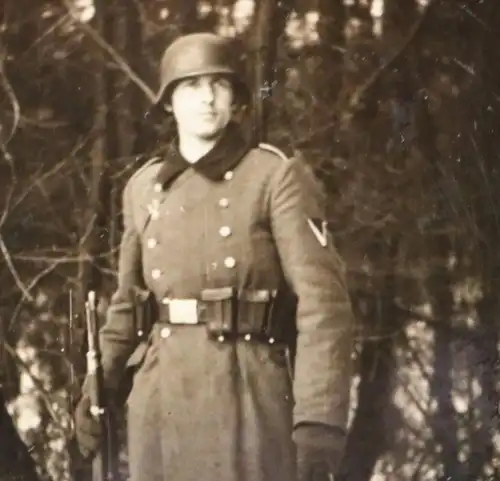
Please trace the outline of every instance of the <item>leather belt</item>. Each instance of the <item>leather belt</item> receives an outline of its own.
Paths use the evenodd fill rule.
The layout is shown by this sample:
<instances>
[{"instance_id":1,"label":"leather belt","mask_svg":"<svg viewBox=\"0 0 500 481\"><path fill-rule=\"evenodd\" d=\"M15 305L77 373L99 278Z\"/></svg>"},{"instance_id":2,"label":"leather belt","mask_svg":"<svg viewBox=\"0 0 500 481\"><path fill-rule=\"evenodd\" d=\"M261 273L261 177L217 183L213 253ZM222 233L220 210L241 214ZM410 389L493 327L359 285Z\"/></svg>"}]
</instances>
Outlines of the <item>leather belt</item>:
<instances>
[{"instance_id":1,"label":"leather belt","mask_svg":"<svg viewBox=\"0 0 500 481\"><path fill-rule=\"evenodd\" d=\"M245 290L238 292L234 288L227 287L223 288L206 289L201 292L199 299L186 299L166 298L158 303L158 313L157 322L162 323L189 326L204 324L210 337L220 341L240 338L249 341L265 342L270 344L281 341L280 336L276 328L277 320L273 318L273 309L276 297L277 291L273 290Z\"/></svg>"}]
</instances>

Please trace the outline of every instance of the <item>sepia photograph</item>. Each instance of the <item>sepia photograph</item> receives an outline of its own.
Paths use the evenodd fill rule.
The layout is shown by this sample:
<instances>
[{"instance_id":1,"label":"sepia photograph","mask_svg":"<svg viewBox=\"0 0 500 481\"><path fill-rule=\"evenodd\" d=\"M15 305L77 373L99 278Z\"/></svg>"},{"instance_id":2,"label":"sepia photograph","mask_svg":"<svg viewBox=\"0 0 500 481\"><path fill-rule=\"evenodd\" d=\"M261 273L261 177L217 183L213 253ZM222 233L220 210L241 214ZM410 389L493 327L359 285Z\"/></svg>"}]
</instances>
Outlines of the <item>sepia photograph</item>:
<instances>
[{"instance_id":1,"label":"sepia photograph","mask_svg":"<svg viewBox=\"0 0 500 481\"><path fill-rule=\"evenodd\" d=\"M0 0L0 481L500 481L500 176L500 0Z\"/></svg>"}]
</instances>

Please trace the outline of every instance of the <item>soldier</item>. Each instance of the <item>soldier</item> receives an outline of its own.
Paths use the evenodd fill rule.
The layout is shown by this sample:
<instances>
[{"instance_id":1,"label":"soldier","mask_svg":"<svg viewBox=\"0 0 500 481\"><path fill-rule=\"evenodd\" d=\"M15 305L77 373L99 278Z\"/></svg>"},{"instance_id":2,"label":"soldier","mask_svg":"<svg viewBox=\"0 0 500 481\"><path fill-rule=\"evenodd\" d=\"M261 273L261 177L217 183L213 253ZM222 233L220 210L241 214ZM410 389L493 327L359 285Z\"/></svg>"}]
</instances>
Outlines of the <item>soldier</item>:
<instances>
[{"instance_id":1,"label":"soldier","mask_svg":"<svg viewBox=\"0 0 500 481\"><path fill-rule=\"evenodd\" d=\"M115 391L126 364L135 366L133 385L127 401L130 475L132 481L290 481L331 480L338 467L345 444L350 382L353 318L341 261L333 245L317 191L311 189L298 160L286 158L278 149L268 145L250 145L233 119L235 113L249 98L249 91L235 64L236 55L229 41L211 33L183 35L165 51L161 66L161 85L156 102L175 118L178 135L161 157L150 160L131 177L123 193L124 232L121 244L117 289L100 335L106 388ZM143 333L135 331L136 292L150 292L156 314L145 349L139 348L129 359ZM95 452L99 435L88 412L88 400L84 395L77 410L77 436L83 454Z\"/></svg>"}]
</instances>

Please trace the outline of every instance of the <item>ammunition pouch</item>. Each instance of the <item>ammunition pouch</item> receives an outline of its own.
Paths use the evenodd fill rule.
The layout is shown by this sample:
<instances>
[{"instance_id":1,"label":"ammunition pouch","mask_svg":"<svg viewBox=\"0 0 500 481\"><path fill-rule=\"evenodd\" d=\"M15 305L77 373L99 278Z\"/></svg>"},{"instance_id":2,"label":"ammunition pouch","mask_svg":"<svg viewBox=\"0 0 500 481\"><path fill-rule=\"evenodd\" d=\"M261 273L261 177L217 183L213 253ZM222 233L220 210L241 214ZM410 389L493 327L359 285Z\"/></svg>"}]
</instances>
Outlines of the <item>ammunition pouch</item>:
<instances>
[{"instance_id":1,"label":"ammunition pouch","mask_svg":"<svg viewBox=\"0 0 500 481\"><path fill-rule=\"evenodd\" d=\"M277 294L277 290L245 290L237 294L235 289L210 289L202 291L201 296L205 308L204 313L206 319L207 331L210 337L216 339L220 342L237 338L241 338L247 341L256 341L272 343L284 341L278 329L278 320L272 316Z\"/></svg>"},{"instance_id":2,"label":"ammunition pouch","mask_svg":"<svg viewBox=\"0 0 500 481\"><path fill-rule=\"evenodd\" d=\"M123 405L128 397L131 389L134 375L142 364L145 358L149 345L149 341L152 327L158 317L156 305L156 301L153 294L149 291L136 288L132 293L133 305L133 330L135 334L135 349L127 360L122 380L120 382L116 395L117 405Z\"/></svg>"},{"instance_id":3,"label":"ammunition pouch","mask_svg":"<svg viewBox=\"0 0 500 481\"><path fill-rule=\"evenodd\" d=\"M157 309L157 304L153 294L150 291L135 289L133 293L133 328L135 335L135 343L137 347L127 361L126 368L134 368L141 364L147 350L148 342L152 327L156 321L158 316Z\"/></svg>"},{"instance_id":4,"label":"ammunition pouch","mask_svg":"<svg viewBox=\"0 0 500 481\"><path fill-rule=\"evenodd\" d=\"M137 343L146 342L151 332L152 327L158 317L158 312L156 300L152 292L140 289L135 289L133 296L134 302L133 316L134 328Z\"/></svg>"}]
</instances>

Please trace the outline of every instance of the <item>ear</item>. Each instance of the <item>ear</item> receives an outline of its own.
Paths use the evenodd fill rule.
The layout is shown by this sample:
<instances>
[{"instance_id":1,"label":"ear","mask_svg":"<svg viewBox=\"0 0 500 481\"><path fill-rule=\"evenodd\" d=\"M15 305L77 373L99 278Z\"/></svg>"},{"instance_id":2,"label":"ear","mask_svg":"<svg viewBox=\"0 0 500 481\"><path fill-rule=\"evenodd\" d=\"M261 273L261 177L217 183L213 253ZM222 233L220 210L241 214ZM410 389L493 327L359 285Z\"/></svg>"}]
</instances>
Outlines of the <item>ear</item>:
<instances>
[{"instance_id":1,"label":"ear","mask_svg":"<svg viewBox=\"0 0 500 481\"><path fill-rule=\"evenodd\" d=\"M231 116L232 120L238 123L241 123L244 119L246 115L248 110L246 105L233 104L232 108L232 112Z\"/></svg>"},{"instance_id":2,"label":"ear","mask_svg":"<svg viewBox=\"0 0 500 481\"><path fill-rule=\"evenodd\" d=\"M248 105L234 104L232 106L232 114L235 115L241 115L245 114L248 109Z\"/></svg>"}]
</instances>

